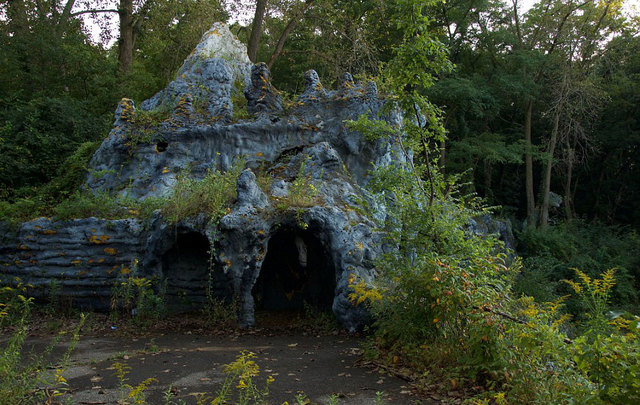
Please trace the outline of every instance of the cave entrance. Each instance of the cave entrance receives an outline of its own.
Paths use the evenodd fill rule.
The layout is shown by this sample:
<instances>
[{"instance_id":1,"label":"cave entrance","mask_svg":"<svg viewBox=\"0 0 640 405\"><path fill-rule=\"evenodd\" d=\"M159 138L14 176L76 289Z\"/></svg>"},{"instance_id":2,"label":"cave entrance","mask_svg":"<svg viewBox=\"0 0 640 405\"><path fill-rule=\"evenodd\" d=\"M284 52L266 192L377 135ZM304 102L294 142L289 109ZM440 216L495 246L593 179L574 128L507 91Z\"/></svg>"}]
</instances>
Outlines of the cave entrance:
<instances>
[{"instance_id":1,"label":"cave entrance","mask_svg":"<svg viewBox=\"0 0 640 405\"><path fill-rule=\"evenodd\" d=\"M203 234L195 232L178 234L172 247L163 255L162 262L163 275L166 286L166 302L169 309L173 311L188 311L200 308L206 301L206 288L209 276L209 255L210 245L208 239Z\"/></svg>"},{"instance_id":2,"label":"cave entrance","mask_svg":"<svg viewBox=\"0 0 640 405\"><path fill-rule=\"evenodd\" d=\"M262 265L259 277L253 289L253 293L257 311L263 311L295 312L299 314L310 308L314 310L325 311L331 310L334 298L336 284L335 277L335 268L331 257L318 238L310 232L297 229L282 229L275 233L268 242L267 253Z\"/></svg>"}]
</instances>

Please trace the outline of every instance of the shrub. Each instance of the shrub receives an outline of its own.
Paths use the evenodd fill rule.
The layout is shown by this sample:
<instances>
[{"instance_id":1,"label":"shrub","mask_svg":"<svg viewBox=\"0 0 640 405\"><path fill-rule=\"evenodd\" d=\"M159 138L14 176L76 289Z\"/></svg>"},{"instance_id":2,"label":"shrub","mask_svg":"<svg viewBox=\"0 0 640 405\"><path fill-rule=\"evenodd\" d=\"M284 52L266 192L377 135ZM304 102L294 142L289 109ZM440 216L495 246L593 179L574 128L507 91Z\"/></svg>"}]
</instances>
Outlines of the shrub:
<instances>
[{"instance_id":1,"label":"shrub","mask_svg":"<svg viewBox=\"0 0 640 405\"><path fill-rule=\"evenodd\" d=\"M150 217L154 210L161 208L165 201L163 198L148 198L142 201L128 197L115 197L106 192L101 192L77 191L68 198L53 208L53 212L57 220L65 220L77 218L97 217L107 219L117 219L137 217L142 218L146 218Z\"/></svg>"},{"instance_id":2,"label":"shrub","mask_svg":"<svg viewBox=\"0 0 640 405\"><path fill-rule=\"evenodd\" d=\"M0 143L0 189L5 188L12 192L22 187L39 187L56 177L64 168L65 161L84 142L99 139L106 131L108 119L104 116L98 116L87 109L86 103L68 96L55 98L39 97L26 102L14 102L9 109L0 110L0 122L4 123L0 136L4 141Z\"/></svg>"},{"instance_id":3,"label":"shrub","mask_svg":"<svg viewBox=\"0 0 640 405\"><path fill-rule=\"evenodd\" d=\"M612 305L623 310L637 312L640 308L640 298L637 292L640 285L640 258L635 252L640 251L640 240L635 232L620 227L608 226L594 222L573 221L541 229L529 228L518 234L518 251L523 257L523 269L514 286L516 293L534 296L540 302L556 299L569 293L569 286L561 281L575 277L573 268L579 268L590 277L598 277L611 268L617 268L617 282L612 291ZM571 297L567 302L567 310L576 316L584 312L583 302L575 297Z\"/></svg>"},{"instance_id":4,"label":"shrub","mask_svg":"<svg viewBox=\"0 0 640 405\"><path fill-rule=\"evenodd\" d=\"M229 403L233 399L233 403L238 405L257 404L262 404L266 403L269 393L269 386L274 380L272 376L267 377L264 388L260 388L256 383L254 379L259 375L259 366L253 360L256 356L253 352L243 351L237 356L236 360L224 367L225 380L222 386L217 392L215 397L211 402L212 405L219 405Z\"/></svg>"},{"instance_id":5,"label":"shrub","mask_svg":"<svg viewBox=\"0 0 640 405\"><path fill-rule=\"evenodd\" d=\"M88 169L88 163L100 144L99 141L81 143L73 153L65 159L54 178L39 190L39 194L42 198L46 198L55 201L59 201L63 198L68 196L80 187L86 177Z\"/></svg>"}]
</instances>

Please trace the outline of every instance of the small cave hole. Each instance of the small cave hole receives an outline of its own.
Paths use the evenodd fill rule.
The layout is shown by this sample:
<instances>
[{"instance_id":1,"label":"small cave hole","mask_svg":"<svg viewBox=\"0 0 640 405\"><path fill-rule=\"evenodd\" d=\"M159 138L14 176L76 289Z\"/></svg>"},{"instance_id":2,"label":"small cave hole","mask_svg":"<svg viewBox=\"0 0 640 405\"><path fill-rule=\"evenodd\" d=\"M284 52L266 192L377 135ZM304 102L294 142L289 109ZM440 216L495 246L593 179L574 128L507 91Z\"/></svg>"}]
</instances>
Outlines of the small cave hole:
<instances>
[{"instance_id":1,"label":"small cave hole","mask_svg":"<svg viewBox=\"0 0 640 405\"><path fill-rule=\"evenodd\" d=\"M260 274L253 291L257 311L281 311L301 313L309 309L324 311L330 311L333 303L336 285L335 276L335 267L331 258L319 239L312 232L295 229L284 229L275 233L269 240L266 255L261 268Z\"/></svg>"},{"instance_id":2,"label":"small cave hole","mask_svg":"<svg viewBox=\"0 0 640 405\"><path fill-rule=\"evenodd\" d=\"M168 148L169 144L165 141L161 141L156 144L156 151L160 153L165 152Z\"/></svg>"}]
</instances>

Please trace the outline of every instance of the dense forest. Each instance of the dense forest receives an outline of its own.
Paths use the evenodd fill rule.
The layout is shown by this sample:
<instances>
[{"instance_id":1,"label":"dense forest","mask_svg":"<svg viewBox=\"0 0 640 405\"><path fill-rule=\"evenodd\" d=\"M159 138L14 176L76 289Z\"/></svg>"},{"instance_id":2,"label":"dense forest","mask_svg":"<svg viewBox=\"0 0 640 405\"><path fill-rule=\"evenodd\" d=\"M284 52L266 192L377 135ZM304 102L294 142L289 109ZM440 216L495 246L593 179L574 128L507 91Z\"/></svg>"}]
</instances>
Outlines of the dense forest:
<instances>
[{"instance_id":1,"label":"dense forest","mask_svg":"<svg viewBox=\"0 0 640 405\"><path fill-rule=\"evenodd\" d=\"M250 5L235 0L122 0L109 3L91 0L3 0L0 8L0 220L21 221L54 214L56 206L77 197L90 157L111 128L115 108L122 96L141 102L166 86L203 34L216 21L225 21L247 46L250 61L268 63L275 87L289 100L302 90L305 70L315 69L326 84L335 84L346 71L359 80L371 79L405 111L414 111L417 118L407 125L408 144L415 150L416 172L400 181L395 173L380 173L373 187L382 190L396 187L397 208L412 236L396 235L407 255L427 248L439 255L412 262L387 257L380 265L397 286L372 288L358 283L353 290L380 315L375 343L380 353L401 354L412 368L456 364L441 380L489 386L476 403L571 403L630 403L640 399L637 316L640 312L640 123L640 17L631 0L541 0L525 11L518 0L259 0ZM513 274L507 275L490 254L496 246L472 241L457 232L468 218L482 212L510 220L517 242ZM465 214L452 221L446 208L433 203L433 199L457 203ZM393 131L365 119L350 124L363 132ZM470 280L464 270L470 261L481 270L477 280ZM439 340L443 341L427 353L420 352L421 342ZM492 325L516 319L531 319L498 328ZM451 351L452 342L466 340L460 352ZM513 305L489 306L508 297L513 297ZM415 202L416 186L426 195ZM550 362L568 371L557 374ZM423 220L425 205L432 221ZM412 266L424 270L399 272Z\"/></svg>"},{"instance_id":2,"label":"dense forest","mask_svg":"<svg viewBox=\"0 0 640 405\"><path fill-rule=\"evenodd\" d=\"M523 14L517 2L459 0L429 7L431 37L446 46L449 67L434 74L434 85L424 91L434 105L440 107L448 140L432 147L440 152L443 172L461 174L471 188L492 205L500 206L501 214L544 227L551 223L575 219L636 227L640 224L636 205L638 170L635 151L638 143L637 100L638 48L637 17L624 16L621 1L590 2L542 1ZM125 96L142 101L166 85L212 21L227 20L244 5L214 1L121 2L103 10L100 2L3 2L2 39L2 159L0 179L2 199L9 201L35 197L36 191L52 180L61 164L83 143L102 139L118 100ZM249 43L252 60L269 62L277 88L294 95L300 88L304 71L313 67L326 82L335 82L342 73L350 72L357 77L376 76L402 40L397 28L389 25L385 16L393 5L380 1L258 2L253 28L236 24L232 31ZM106 25L101 32L102 41L95 42L104 15L111 13L119 15L119 30Z\"/></svg>"}]
</instances>

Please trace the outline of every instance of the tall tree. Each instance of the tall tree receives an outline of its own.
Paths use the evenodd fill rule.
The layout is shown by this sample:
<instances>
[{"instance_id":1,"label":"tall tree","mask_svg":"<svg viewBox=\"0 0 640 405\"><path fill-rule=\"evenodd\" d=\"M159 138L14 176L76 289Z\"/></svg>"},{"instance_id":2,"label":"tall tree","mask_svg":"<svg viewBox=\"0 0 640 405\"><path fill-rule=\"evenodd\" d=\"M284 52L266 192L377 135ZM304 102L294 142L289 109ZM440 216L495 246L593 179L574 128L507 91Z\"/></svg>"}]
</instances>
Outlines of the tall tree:
<instances>
[{"instance_id":1,"label":"tall tree","mask_svg":"<svg viewBox=\"0 0 640 405\"><path fill-rule=\"evenodd\" d=\"M250 60L255 63L257 62L257 56L260 39L262 32L262 28L267 6L267 0L256 0L256 8L252 24L252 27L248 43L247 52Z\"/></svg>"}]
</instances>

